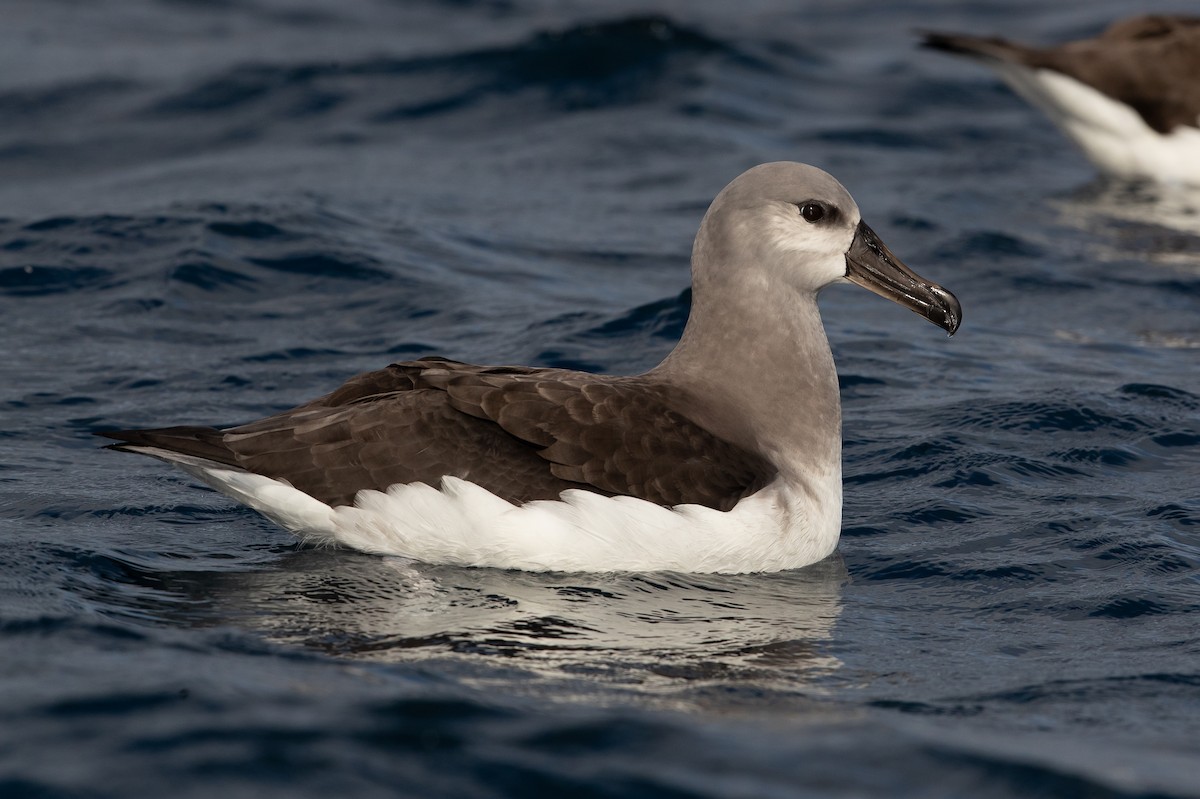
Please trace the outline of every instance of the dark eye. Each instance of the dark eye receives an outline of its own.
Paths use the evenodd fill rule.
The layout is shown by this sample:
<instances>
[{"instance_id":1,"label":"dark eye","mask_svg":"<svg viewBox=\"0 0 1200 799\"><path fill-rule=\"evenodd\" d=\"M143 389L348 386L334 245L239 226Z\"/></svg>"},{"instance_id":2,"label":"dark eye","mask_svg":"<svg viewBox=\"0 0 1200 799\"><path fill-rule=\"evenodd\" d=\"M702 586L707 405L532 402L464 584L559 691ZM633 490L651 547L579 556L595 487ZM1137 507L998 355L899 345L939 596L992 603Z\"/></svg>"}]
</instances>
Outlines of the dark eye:
<instances>
[{"instance_id":1,"label":"dark eye","mask_svg":"<svg viewBox=\"0 0 1200 799\"><path fill-rule=\"evenodd\" d=\"M807 202L798 205L800 214L808 223L816 223L825 217L826 213L826 209L821 205L817 203Z\"/></svg>"}]
</instances>

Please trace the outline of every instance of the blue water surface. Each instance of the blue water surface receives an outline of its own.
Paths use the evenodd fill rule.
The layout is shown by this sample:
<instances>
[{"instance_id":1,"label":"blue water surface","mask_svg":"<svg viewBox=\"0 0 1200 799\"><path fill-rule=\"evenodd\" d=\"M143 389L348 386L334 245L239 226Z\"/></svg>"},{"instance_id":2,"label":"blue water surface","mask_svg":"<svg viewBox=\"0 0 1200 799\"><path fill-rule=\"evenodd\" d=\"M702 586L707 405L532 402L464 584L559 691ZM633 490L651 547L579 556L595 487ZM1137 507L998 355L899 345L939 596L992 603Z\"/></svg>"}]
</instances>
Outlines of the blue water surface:
<instances>
[{"instance_id":1,"label":"blue water surface","mask_svg":"<svg viewBox=\"0 0 1200 799\"><path fill-rule=\"evenodd\" d=\"M1115 0L866 3L481 0L223 0L17 0L0 27L0 410L0 797L148 797L1200 797L1200 229L1194 204L1100 181L1082 155L984 69L915 48L914 28L999 32L1037 42L1088 35L1143 5ZM841 551L813 568L772 575L534 574L451 568L300 546L284 531L156 461L101 450L92 432L114 427L245 422L327 392L354 373L423 355L625 372L651 367L672 345L687 314L690 240L711 197L746 166L775 159L805 160L837 174L893 251L961 298L966 321L955 338L857 287L832 287L821 302L843 384L846 500Z\"/></svg>"}]
</instances>

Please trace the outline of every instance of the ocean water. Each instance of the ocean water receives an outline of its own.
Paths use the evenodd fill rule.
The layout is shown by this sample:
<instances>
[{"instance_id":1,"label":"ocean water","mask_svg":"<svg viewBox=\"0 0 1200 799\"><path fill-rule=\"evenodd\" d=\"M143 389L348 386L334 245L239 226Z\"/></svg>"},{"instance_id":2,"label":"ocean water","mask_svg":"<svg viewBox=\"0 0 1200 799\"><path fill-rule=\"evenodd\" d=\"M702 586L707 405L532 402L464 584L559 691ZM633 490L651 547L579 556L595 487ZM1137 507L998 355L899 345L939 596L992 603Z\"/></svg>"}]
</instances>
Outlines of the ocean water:
<instances>
[{"instance_id":1,"label":"ocean water","mask_svg":"<svg viewBox=\"0 0 1200 799\"><path fill-rule=\"evenodd\" d=\"M0 750L0 797L59 797L1171 797L1200 795L1200 200L1102 183L1079 153L983 69L915 48L914 28L997 32L1040 42L1087 35L1142 6L1114 0L864 3L543 1L11 0L0 28ZM424 355L626 372L649 367L670 348L686 316L689 242L709 199L744 167L778 158L808 161L835 173L856 197L866 219L905 261L961 298L966 321L955 338L854 286L828 289L821 303L844 389L845 515L840 552L812 568L771 575L534 574L450 568L299 546L287 533L156 461L100 450L96 429L247 421L329 391L353 373Z\"/></svg>"}]
</instances>

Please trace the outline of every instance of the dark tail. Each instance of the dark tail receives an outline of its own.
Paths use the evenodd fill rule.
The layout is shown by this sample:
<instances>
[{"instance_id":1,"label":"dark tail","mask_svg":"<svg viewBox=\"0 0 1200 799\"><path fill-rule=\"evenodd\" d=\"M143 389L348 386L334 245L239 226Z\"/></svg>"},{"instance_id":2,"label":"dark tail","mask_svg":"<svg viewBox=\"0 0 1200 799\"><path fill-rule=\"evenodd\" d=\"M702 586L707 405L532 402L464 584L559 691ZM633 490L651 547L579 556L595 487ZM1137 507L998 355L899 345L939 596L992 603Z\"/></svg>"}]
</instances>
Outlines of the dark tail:
<instances>
[{"instance_id":1,"label":"dark tail","mask_svg":"<svg viewBox=\"0 0 1200 799\"><path fill-rule=\"evenodd\" d=\"M970 35L919 30L918 35L922 37L921 46L931 49L981 59L1022 62L1022 55L1032 50L999 37L986 37Z\"/></svg>"},{"instance_id":2,"label":"dark tail","mask_svg":"<svg viewBox=\"0 0 1200 799\"><path fill-rule=\"evenodd\" d=\"M238 466L235 455L224 443L222 432L214 428L198 426L177 426L167 428L132 430L98 431L94 435L115 439L118 443L108 445L108 449L137 452L137 447L149 447L208 460L232 466Z\"/></svg>"}]
</instances>

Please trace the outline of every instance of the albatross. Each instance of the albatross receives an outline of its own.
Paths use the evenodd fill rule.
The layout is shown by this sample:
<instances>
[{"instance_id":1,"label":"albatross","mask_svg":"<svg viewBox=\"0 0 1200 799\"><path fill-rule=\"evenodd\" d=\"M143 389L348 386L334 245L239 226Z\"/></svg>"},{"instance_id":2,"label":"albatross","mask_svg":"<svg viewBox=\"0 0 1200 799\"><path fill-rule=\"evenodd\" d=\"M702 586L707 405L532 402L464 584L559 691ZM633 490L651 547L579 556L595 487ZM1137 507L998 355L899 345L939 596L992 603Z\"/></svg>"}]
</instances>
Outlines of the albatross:
<instances>
[{"instance_id":1,"label":"albatross","mask_svg":"<svg viewBox=\"0 0 1200 799\"><path fill-rule=\"evenodd\" d=\"M119 442L109 448L158 457L256 510L306 541L440 564L545 571L768 572L802 567L831 555L839 540L842 503L839 381L816 302L821 288L848 281L907 307L954 335L962 316L954 295L913 272L867 226L849 192L829 174L803 163L779 162L753 167L719 192L701 222L692 251L692 307L680 341L661 364L640 375L618 376L527 366L479 366L431 356L359 375L323 397L259 421L228 428L186 426L101 432Z\"/></svg>"},{"instance_id":2,"label":"albatross","mask_svg":"<svg viewBox=\"0 0 1200 799\"><path fill-rule=\"evenodd\" d=\"M941 32L924 32L923 46L970 58L993 69L1018 94L1044 112L1104 174L1123 180L1147 180L1169 185L1200 187L1200 17L1179 15L1143 15L1115 22L1097 37L1044 48L1023 45L1000 38Z\"/></svg>"}]
</instances>

